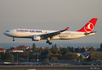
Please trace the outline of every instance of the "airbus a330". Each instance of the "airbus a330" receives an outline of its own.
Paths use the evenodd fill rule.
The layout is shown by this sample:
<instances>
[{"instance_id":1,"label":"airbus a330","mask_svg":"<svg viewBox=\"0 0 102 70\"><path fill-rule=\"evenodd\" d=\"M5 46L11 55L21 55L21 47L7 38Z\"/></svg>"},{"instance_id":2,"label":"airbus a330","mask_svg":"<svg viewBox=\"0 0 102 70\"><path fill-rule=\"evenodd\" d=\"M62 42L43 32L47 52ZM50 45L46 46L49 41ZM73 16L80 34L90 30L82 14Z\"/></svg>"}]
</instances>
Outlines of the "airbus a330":
<instances>
[{"instance_id":1,"label":"airbus a330","mask_svg":"<svg viewBox=\"0 0 102 70\"><path fill-rule=\"evenodd\" d=\"M50 45L53 43L49 41L52 40L67 40L79 38L87 36L92 35L96 33L97 32L93 31L94 28L98 18L92 18L87 24L80 29L75 31L66 31L70 28L68 27L62 30L45 30L31 29L18 29L20 28L14 29L10 29L4 32L4 34L8 36L13 38L13 41L15 41L14 37L15 38L29 38L33 40L31 41L33 41L47 40L46 43L48 43Z\"/></svg>"}]
</instances>

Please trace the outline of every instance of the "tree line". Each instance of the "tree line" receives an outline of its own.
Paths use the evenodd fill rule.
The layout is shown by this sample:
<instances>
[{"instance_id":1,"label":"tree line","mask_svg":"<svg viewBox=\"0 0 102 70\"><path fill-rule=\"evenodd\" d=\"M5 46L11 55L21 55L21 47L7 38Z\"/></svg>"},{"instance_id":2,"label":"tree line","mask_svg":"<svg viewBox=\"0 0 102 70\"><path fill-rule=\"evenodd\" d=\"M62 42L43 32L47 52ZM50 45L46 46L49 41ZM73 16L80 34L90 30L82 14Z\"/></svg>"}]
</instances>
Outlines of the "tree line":
<instances>
[{"instance_id":1,"label":"tree line","mask_svg":"<svg viewBox=\"0 0 102 70\"><path fill-rule=\"evenodd\" d=\"M91 47L89 50L90 51L89 56L88 58L84 58L82 55L78 56L75 52L86 52L85 51L84 47L83 49L82 47L81 51L79 51L79 47L78 49L77 47L75 51L73 51L73 47L62 48L58 49L56 43L54 46L53 44L51 48L47 47L44 49L42 47L38 48L36 48L35 42L32 46L32 51L29 49L24 52L20 53L15 52L9 53L11 52L7 51L4 53L0 53L0 61L39 61L48 60L48 59L53 61L60 60L70 60L68 61L75 60L80 60L78 59L83 60L90 60L88 61L93 60L102 60L102 54L94 53L95 50ZM97 51L102 51L102 42L100 45L100 48L97 49Z\"/></svg>"}]
</instances>

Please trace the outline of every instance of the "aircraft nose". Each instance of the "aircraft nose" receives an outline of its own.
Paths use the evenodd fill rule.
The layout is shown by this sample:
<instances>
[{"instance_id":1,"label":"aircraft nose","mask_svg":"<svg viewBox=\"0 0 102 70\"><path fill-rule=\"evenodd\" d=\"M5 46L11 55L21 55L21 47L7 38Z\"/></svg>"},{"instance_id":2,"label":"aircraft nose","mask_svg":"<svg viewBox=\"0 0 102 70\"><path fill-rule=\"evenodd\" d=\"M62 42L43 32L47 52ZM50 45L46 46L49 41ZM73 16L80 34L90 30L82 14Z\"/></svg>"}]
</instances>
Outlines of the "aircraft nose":
<instances>
[{"instance_id":1,"label":"aircraft nose","mask_svg":"<svg viewBox=\"0 0 102 70\"><path fill-rule=\"evenodd\" d=\"M5 32L2 34L6 35L6 32Z\"/></svg>"},{"instance_id":2,"label":"aircraft nose","mask_svg":"<svg viewBox=\"0 0 102 70\"><path fill-rule=\"evenodd\" d=\"M8 35L8 33L6 32L2 33L5 35Z\"/></svg>"}]
</instances>

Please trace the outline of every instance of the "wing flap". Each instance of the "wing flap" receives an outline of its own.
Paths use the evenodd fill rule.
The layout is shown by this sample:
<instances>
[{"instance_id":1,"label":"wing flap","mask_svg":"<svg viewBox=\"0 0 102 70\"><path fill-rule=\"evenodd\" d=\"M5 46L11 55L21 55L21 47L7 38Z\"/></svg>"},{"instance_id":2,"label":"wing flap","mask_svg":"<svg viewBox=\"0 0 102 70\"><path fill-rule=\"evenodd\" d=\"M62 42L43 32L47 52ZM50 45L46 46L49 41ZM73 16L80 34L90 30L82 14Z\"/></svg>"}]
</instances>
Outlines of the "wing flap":
<instances>
[{"instance_id":1,"label":"wing flap","mask_svg":"<svg viewBox=\"0 0 102 70\"><path fill-rule=\"evenodd\" d=\"M65 31L69 29L69 27L68 27L64 29L56 32L48 33L40 35L42 39L45 39L49 37L52 38L52 37L57 35L60 34L60 33Z\"/></svg>"}]
</instances>

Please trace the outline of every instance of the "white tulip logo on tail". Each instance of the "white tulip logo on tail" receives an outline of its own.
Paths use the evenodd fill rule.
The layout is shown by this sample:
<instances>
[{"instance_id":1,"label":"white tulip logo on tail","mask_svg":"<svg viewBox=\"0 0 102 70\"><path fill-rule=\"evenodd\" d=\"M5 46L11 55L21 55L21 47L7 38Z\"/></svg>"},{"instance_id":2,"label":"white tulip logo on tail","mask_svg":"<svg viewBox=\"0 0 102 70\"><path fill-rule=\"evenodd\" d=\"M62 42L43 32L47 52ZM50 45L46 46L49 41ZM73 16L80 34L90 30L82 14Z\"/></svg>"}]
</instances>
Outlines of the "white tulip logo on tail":
<instances>
[{"instance_id":1,"label":"white tulip logo on tail","mask_svg":"<svg viewBox=\"0 0 102 70\"><path fill-rule=\"evenodd\" d=\"M80 32L92 32L97 20L97 18L92 18L88 23L79 30L76 31Z\"/></svg>"},{"instance_id":2,"label":"white tulip logo on tail","mask_svg":"<svg viewBox=\"0 0 102 70\"><path fill-rule=\"evenodd\" d=\"M84 28L85 31L88 32L93 31L94 26L90 21Z\"/></svg>"}]
</instances>

